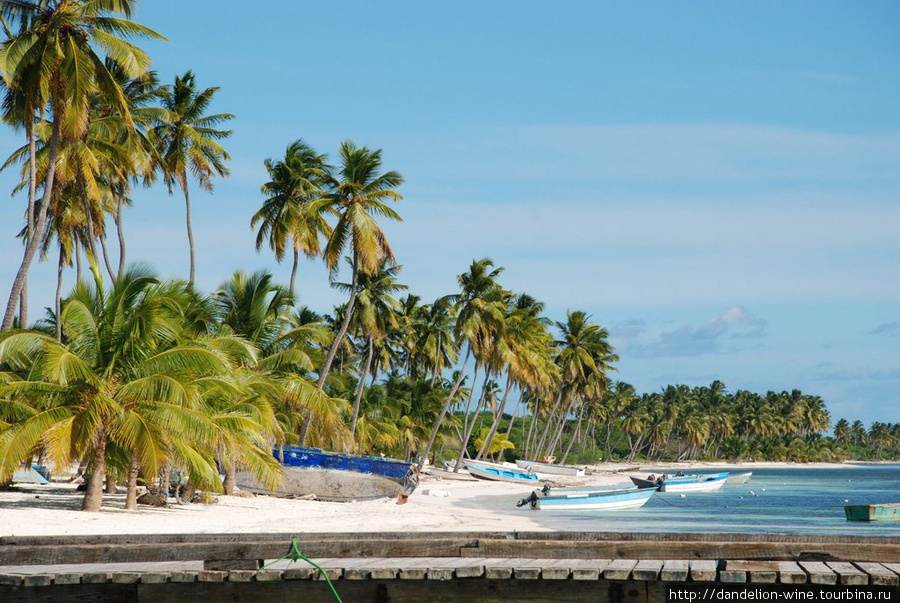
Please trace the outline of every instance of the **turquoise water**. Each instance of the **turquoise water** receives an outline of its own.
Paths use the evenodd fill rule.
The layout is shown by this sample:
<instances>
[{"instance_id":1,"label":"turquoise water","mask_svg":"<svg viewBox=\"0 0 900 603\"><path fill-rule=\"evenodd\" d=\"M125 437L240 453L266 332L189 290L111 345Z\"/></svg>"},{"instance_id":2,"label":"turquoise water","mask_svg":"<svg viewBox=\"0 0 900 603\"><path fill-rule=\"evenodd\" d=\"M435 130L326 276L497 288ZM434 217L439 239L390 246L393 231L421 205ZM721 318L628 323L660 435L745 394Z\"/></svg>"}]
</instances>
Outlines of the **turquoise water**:
<instances>
[{"instance_id":1,"label":"turquoise water","mask_svg":"<svg viewBox=\"0 0 900 603\"><path fill-rule=\"evenodd\" d=\"M547 528L566 531L709 532L749 532L894 535L900 537L900 522L850 522L845 519L843 505L848 504L868 504L900 502L900 465L867 465L841 468L787 468L755 469L748 484L726 484L716 493L657 493L640 509L616 511L575 511L544 513L537 519Z\"/></svg>"}]
</instances>

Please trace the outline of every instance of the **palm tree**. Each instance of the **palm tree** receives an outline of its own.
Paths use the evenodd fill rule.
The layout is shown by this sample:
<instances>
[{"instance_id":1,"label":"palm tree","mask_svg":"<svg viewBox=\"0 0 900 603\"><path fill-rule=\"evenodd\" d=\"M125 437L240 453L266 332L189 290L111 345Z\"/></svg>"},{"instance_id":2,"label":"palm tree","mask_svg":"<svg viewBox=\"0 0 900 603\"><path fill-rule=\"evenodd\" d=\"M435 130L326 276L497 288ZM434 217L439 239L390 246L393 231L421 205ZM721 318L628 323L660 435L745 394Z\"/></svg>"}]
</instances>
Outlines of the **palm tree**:
<instances>
[{"instance_id":1,"label":"palm tree","mask_svg":"<svg viewBox=\"0 0 900 603\"><path fill-rule=\"evenodd\" d=\"M402 267L391 266L385 257L379 270L374 274L363 272L359 275L358 292L355 312L351 323L364 341L367 349L365 364L360 372L355 395L350 430L351 437L355 435L362 393L371 370L376 344L385 337L390 328L397 325L396 314L400 303L391 295L397 291L406 290L406 286L398 283L396 277ZM335 283L335 287L345 291L351 287L347 283Z\"/></svg>"},{"instance_id":2,"label":"palm tree","mask_svg":"<svg viewBox=\"0 0 900 603\"><path fill-rule=\"evenodd\" d=\"M134 0L99 1L75 0L41 1L1 0L0 16L22 26L21 31L0 45L0 69L6 87L23 100L23 120L33 123L36 111L41 115L46 103L52 115L47 174L42 183L44 197L37 211L37 217L29 229L33 236L27 242L23 258L15 278L0 330L9 329L30 266L41 243L39 233L43 232L53 192L59 145L62 140L79 138L87 130L92 95L99 94L115 105L130 123L129 111L121 90L95 49L102 48L132 77L147 70L150 62L145 53L122 37L139 37L164 38L151 30L129 20L135 4Z\"/></svg>"},{"instance_id":3,"label":"palm tree","mask_svg":"<svg viewBox=\"0 0 900 603\"><path fill-rule=\"evenodd\" d=\"M24 380L3 385L14 393L34 402L35 413L0 436L0 480L7 476L36 449L41 448L60 466L80 458L88 458L91 472L82 508L88 511L98 511L102 501L102 482L106 470L107 448L114 445L130 452L134 464L152 475L172 458L189 467L196 481L208 487L218 489L218 476L211 459L198 452L210 447L215 430L200 408L205 377L225 374L229 369L228 359L221 353L195 341L181 341L180 321L183 287L161 285L151 273L133 268L106 295L99 281L95 287L80 283L66 302L60 317L66 338L65 345L39 332L10 332L0 339L0 363L6 363L25 374Z\"/></svg>"},{"instance_id":4,"label":"palm tree","mask_svg":"<svg viewBox=\"0 0 900 603\"><path fill-rule=\"evenodd\" d=\"M157 146L162 174L171 194L176 183L180 187L185 198L186 222L190 256L190 268L189 283L193 286L195 279L195 250L192 226L192 213L188 182L188 171L194 176L202 190L213 191L213 176L227 177L229 171L224 163L231 157L217 142L232 135L231 130L218 130L217 126L235 117L231 114L223 113L207 115L206 112L219 88L214 86L198 92L193 71L187 71L184 76L176 76L174 85L164 91L162 104L167 113L164 119L159 120L151 130L151 138Z\"/></svg>"},{"instance_id":5,"label":"palm tree","mask_svg":"<svg viewBox=\"0 0 900 603\"><path fill-rule=\"evenodd\" d=\"M256 248L258 252L267 237L278 262L282 261L289 241L293 252L293 260L289 290L294 295L300 252L309 258L317 257L321 251L320 236L330 237L332 231L321 212L313 211L311 201L320 195L326 170L325 156L316 154L314 150L300 139L287 147L284 159L276 162L267 158L264 163L270 179L260 190L267 196L262 207L252 216L251 229L259 225L256 241Z\"/></svg>"},{"instance_id":6,"label":"palm tree","mask_svg":"<svg viewBox=\"0 0 900 603\"><path fill-rule=\"evenodd\" d=\"M378 215L401 222L400 216L385 202L401 200L402 196L394 190L404 182L401 173L394 171L379 173L382 167L381 150L370 150L348 141L341 144L340 155L341 165L336 175L329 174L326 179L330 192L314 203L311 209L314 213L331 212L339 217L324 250L325 262L332 274L336 273L338 263L345 252L349 252L352 269L352 276L348 301L345 305L343 319L320 372L318 386L323 387L334 359L348 329L358 291L360 273L375 274L384 260L394 263L394 256L386 237L374 218Z\"/></svg>"}]
</instances>

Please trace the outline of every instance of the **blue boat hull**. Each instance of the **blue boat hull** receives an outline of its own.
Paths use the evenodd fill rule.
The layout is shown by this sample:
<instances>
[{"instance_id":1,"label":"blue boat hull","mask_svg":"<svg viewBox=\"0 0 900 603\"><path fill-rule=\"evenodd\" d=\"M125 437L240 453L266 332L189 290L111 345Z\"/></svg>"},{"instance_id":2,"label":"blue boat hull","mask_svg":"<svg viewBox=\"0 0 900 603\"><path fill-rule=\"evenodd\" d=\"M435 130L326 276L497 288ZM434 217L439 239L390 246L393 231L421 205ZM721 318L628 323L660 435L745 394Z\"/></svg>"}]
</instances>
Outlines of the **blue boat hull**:
<instances>
[{"instance_id":1,"label":"blue boat hull","mask_svg":"<svg viewBox=\"0 0 900 603\"><path fill-rule=\"evenodd\" d=\"M274 490L270 490L244 471L235 478L240 489L284 496L309 497L323 500L340 501L363 500L412 494L418 482L418 467L416 463L369 456L332 453L317 449L287 446L280 450L276 449L273 454L284 466L284 479L281 485Z\"/></svg>"}]
</instances>

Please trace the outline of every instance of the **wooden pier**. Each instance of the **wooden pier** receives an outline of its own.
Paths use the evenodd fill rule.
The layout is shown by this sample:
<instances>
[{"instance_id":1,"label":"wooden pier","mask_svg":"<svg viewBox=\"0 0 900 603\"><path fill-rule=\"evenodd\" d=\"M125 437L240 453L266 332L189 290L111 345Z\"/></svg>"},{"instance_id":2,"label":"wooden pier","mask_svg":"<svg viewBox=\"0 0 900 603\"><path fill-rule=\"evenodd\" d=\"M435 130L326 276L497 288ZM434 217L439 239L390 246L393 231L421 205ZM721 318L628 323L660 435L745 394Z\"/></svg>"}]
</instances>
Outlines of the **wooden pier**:
<instances>
[{"instance_id":1,"label":"wooden pier","mask_svg":"<svg viewBox=\"0 0 900 603\"><path fill-rule=\"evenodd\" d=\"M0 601L8 603L70 600L144 602L184 598L195 601L250 601L258 603L293 601L336 602L326 575L344 603L422 601L566 601L663 603L666 587L674 584L875 586L888 588L900 595L900 537L773 534L651 534L543 532L432 533L140 535L127 536L0 537ZM291 553L297 552L319 568Z\"/></svg>"}]
</instances>

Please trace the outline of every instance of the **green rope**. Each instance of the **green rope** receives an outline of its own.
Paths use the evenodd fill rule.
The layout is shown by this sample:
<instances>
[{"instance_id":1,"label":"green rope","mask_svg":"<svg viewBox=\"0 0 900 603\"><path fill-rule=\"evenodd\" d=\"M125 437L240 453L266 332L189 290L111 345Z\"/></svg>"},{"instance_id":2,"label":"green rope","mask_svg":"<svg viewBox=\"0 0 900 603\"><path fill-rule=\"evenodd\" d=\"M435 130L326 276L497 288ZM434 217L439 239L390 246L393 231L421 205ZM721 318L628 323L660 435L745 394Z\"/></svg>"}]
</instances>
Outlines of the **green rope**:
<instances>
[{"instance_id":1,"label":"green rope","mask_svg":"<svg viewBox=\"0 0 900 603\"><path fill-rule=\"evenodd\" d=\"M292 538L291 544L291 548L286 555L269 563L260 568L260 571L264 570L274 564L286 559L292 563L301 560L305 561L317 569L324 578L338 603L342 603L342 601L326 572L317 564L302 554L299 549L295 538Z\"/></svg>"}]
</instances>

